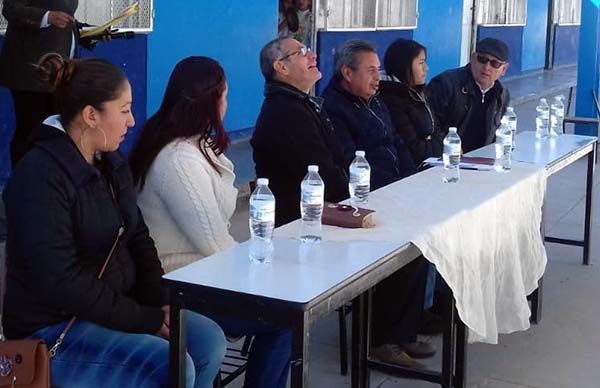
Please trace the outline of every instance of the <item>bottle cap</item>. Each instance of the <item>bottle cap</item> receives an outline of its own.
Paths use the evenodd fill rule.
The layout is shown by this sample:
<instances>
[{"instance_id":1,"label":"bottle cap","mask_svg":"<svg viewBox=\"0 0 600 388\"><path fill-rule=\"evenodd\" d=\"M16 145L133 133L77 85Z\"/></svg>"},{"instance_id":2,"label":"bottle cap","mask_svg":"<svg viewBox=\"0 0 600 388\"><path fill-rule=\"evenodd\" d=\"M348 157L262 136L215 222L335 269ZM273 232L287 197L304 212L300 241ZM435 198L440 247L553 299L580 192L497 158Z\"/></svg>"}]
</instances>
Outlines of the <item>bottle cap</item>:
<instances>
[{"instance_id":1,"label":"bottle cap","mask_svg":"<svg viewBox=\"0 0 600 388\"><path fill-rule=\"evenodd\" d=\"M316 165L309 165L308 167L308 171L311 172L317 172L319 171L319 167Z\"/></svg>"},{"instance_id":2,"label":"bottle cap","mask_svg":"<svg viewBox=\"0 0 600 388\"><path fill-rule=\"evenodd\" d=\"M511 112L509 111L514 111L514 108L512 106L508 106L507 109L507 111Z\"/></svg>"},{"instance_id":3,"label":"bottle cap","mask_svg":"<svg viewBox=\"0 0 600 388\"><path fill-rule=\"evenodd\" d=\"M546 102L547 101L546 98L540 98L540 102Z\"/></svg>"},{"instance_id":4,"label":"bottle cap","mask_svg":"<svg viewBox=\"0 0 600 388\"><path fill-rule=\"evenodd\" d=\"M364 157L365 157L365 151L359 150L358 149L355 153L355 156Z\"/></svg>"},{"instance_id":5,"label":"bottle cap","mask_svg":"<svg viewBox=\"0 0 600 388\"><path fill-rule=\"evenodd\" d=\"M457 132L457 127L449 127L449 131L452 132Z\"/></svg>"},{"instance_id":6,"label":"bottle cap","mask_svg":"<svg viewBox=\"0 0 600 388\"><path fill-rule=\"evenodd\" d=\"M269 183L269 179L267 178L258 178L257 181L257 185L262 185L267 186Z\"/></svg>"}]
</instances>

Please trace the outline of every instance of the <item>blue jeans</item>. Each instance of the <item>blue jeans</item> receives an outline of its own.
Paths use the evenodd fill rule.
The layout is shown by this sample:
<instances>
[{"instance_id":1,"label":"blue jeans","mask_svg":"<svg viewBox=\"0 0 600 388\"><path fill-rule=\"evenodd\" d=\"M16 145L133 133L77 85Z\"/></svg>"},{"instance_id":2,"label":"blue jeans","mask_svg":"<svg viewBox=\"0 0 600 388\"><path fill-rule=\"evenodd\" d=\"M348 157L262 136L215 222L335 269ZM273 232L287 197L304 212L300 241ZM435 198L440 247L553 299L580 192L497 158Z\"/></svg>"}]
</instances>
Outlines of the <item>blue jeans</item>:
<instances>
[{"instance_id":1,"label":"blue jeans","mask_svg":"<svg viewBox=\"0 0 600 388\"><path fill-rule=\"evenodd\" d=\"M291 359L292 331L288 329L279 329L259 323L242 321L221 320L215 319L220 325L226 333L233 335L251 335L255 336L250 349L244 383L244 388L285 388L287 383Z\"/></svg>"},{"instance_id":2,"label":"blue jeans","mask_svg":"<svg viewBox=\"0 0 600 388\"><path fill-rule=\"evenodd\" d=\"M434 302L434 291L437 287L436 286L437 271L435 265L430 263L427 276L427 280L425 294L425 298L424 309L429 309L433 306Z\"/></svg>"},{"instance_id":3,"label":"blue jeans","mask_svg":"<svg viewBox=\"0 0 600 388\"><path fill-rule=\"evenodd\" d=\"M138 387L151 388L168 386L169 352L169 342L157 336L145 334L134 334L112 330L86 321L76 321L66 336L56 355L51 362L51 382L53 387L83 388L104 386L109 387ZM226 346L223 331L215 322L201 315L188 311L186 315L187 327L187 364L186 387L203 388L210 388L224 357ZM44 339L50 348L67 324L65 322L38 330L31 337Z\"/></svg>"}]
</instances>

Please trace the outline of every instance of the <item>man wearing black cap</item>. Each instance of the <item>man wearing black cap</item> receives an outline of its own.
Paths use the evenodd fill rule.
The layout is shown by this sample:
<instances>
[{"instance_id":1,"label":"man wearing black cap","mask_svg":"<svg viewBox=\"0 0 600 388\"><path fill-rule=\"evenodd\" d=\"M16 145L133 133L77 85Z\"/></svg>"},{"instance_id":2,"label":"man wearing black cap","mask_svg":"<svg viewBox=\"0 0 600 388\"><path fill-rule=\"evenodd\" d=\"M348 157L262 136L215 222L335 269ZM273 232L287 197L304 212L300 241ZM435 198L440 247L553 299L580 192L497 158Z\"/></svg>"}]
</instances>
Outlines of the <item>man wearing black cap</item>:
<instances>
[{"instance_id":1,"label":"man wearing black cap","mask_svg":"<svg viewBox=\"0 0 600 388\"><path fill-rule=\"evenodd\" d=\"M462 141L463 152L468 152L494 142L497 129L509 103L510 98L508 90L503 87L499 80L506 72L508 68L509 50L505 43L499 40L491 38L486 38L478 42L476 50L471 56L469 64L464 67L447 71L432 79L427 89L428 100L441 130L447 132L449 127L457 127Z\"/></svg>"}]
</instances>

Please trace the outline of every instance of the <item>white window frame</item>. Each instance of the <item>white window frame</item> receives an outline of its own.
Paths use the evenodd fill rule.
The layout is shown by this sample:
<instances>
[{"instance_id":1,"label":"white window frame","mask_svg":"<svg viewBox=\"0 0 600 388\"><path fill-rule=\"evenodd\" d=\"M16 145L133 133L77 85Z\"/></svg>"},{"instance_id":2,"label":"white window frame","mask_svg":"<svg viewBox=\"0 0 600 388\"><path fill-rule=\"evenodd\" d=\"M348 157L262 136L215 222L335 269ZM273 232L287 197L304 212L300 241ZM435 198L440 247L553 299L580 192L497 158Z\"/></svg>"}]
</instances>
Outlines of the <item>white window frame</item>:
<instances>
[{"instance_id":1,"label":"white window frame","mask_svg":"<svg viewBox=\"0 0 600 388\"><path fill-rule=\"evenodd\" d=\"M554 12L553 17L553 21L555 25L562 26L581 26L582 0L554 0L553 11ZM572 22L562 22L560 16L559 12L560 8L559 3L564 1L579 2L579 20Z\"/></svg>"},{"instance_id":2,"label":"white window frame","mask_svg":"<svg viewBox=\"0 0 600 388\"><path fill-rule=\"evenodd\" d=\"M150 16L149 21L149 26L145 27L137 27L133 28L117 27L120 32L124 32L129 31L136 33L144 33L146 34L152 32L154 28L154 21L155 13L154 4L154 0L145 0L145 2L149 3L149 12ZM7 23L3 16L1 14L2 7L2 3L0 0L0 35L5 35L6 31ZM82 4L85 1L95 1L93 0L80 0L78 10L82 8ZM111 9L111 17L118 16ZM81 22L89 22L86 20L78 20ZM112 5L114 2L112 0L108 3ZM105 20L104 22L109 20ZM78 14L78 12L75 13Z\"/></svg>"},{"instance_id":3,"label":"white window frame","mask_svg":"<svg viewBox=\"0 0 600 388\"><path fill-rule=\"evenodd\" d=\"M419 11L419 0L415 0L415 21L414 25L381 27L377 26L371 27L334 27L328 28L327 23L327 17L325 14L329 12L328 4L328 0L314 0L314 7L316 16L315 21L316 27L319 31L334 32L349 32L372 31L383 31L406 30L413 30L418 28ZM375 24L378 24L379 14L379 0L374 0L373 4L375 8ZM323 26L318 27L318 19L323 18ZM323 8L319 8L321 4L323 4ZM321 12L321 15L317 14Z\"/></svg>"},{"instance_id":4,"label":"white window frame","mask_svg":"<svg viewBox=\"0 0 600 388\"><path fill-rule=\"evenodd\" d=\"M529 0L524 0L524 4L523 21L514 23L484 23L484 14L483 16L484 10L488 7L484 6L488 3L496 0L475 0L479 2L477 9L477 25L484 27L524 27L527 23L527 1ZM506 19L508 12L508 1L507 5L504 11L504 18Z\"/></svg>"}]
</instances>

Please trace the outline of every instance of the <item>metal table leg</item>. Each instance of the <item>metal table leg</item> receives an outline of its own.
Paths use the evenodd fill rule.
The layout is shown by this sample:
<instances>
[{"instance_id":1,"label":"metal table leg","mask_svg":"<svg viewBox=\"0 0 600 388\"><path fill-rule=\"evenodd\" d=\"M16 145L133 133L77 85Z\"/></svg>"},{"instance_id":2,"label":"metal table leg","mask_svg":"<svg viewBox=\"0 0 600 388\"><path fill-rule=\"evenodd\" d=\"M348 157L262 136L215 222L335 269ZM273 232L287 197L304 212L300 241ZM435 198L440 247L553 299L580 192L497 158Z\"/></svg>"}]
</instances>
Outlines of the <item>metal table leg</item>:
<instances>
[{"instance_id":1,"label":"metal table leg","mask_svg":"<svg viewBox=\"0 0 600 388\"><path fill-rule=\"evenodd\" d=\"M169 352L169 378L171 387L185 387L186 378L186 325L185 312L183 302L179 293L173 290L170 299L170 329Z\"/></svg>"},{"instance_id":2,"label":"metal table leg","mask_svg":"<svg viewBox=\"0 0 600 388\"><path fill-rule=\"evenodd\" d=\"M309 354L308 350L309 346L309 324L307 314L302 314L300 320L300 324L293 329L291 372L291 388L303 388L308 386L308 368Z\"/></svg>"},{"instance_id":3,"label":"metal table leg","mask_svg":"<svg viewBox=\"0 0 600 388\"><path fill-rule=\"evenodd\" d=\"M587 176L586 185L585 219L584 230L583 262L584 265L589 265L590 263L591 231L592 210L593 188L593 180L597 148L596 150L596 143L594 143L593 150L588 156Z\"/></svg>"},{"instance_id":4,"label":"metal table leg","mask_svg":"<svg viewBox=\"0 0 600 388\"><path fill-rule=\"evenodd\" d=\"M447 297L449 301L447 304L447 320L443 335L442 361L441 382L441 388L453 388L455 363L456 362L455 353L455 330L457 317L454 299L450 291Z\"/></svg>"},{"instance_id":5,"label":"metal table leg","mask_svg":"<svg viewBox=\"0 0 600 388\"><path fill-rule=\"evenodd\" d=\"M370 322L368 300L369 298L368 291L356 297L353 301L352 314L352 361L351 384L352 388L369 388L369 371L367 358L368 356L368 350L369 320Z\"/></svg>"},{"instance_id":6,"label":"metal table leg","mask_svg":"<svg viewBox=\"0 0 600 388\"><path fill-rule=\"evenodd\" d=\"M456 321L456 356L455 375L454 388L466 388L467 370L467 329L464 323L458 318Z\"/></svg>"}]
</instances>

